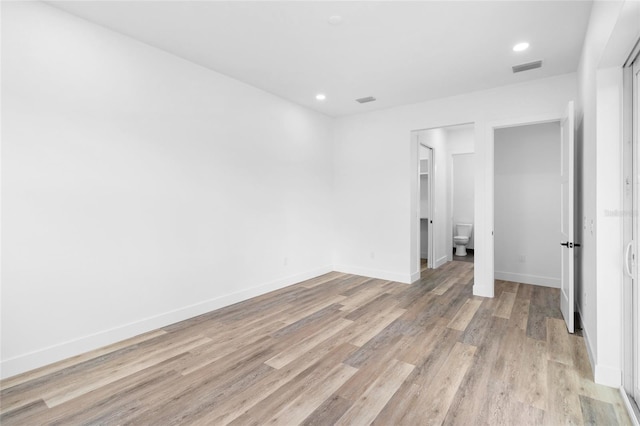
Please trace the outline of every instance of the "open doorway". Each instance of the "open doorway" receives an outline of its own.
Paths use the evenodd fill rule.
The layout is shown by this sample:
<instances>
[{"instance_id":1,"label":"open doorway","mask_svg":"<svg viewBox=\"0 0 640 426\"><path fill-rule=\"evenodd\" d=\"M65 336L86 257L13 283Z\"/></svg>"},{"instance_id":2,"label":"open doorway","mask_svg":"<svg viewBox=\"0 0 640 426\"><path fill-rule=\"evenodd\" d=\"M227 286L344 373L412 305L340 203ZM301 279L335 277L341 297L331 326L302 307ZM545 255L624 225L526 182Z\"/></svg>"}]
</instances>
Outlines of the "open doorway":
<instances>
[{"instance_id":1,"label":"open doorway","mask_svg":"<svg viewBox=\"0 0 640 426\"><path fill-rule=\"evenodd\" d=\"M580 243L574 241L574 160L574 103L569 101L563 115L557 119L536 119L492 127L492 136L489 142L494 172L491 177L490 199L492 199L490 216L494 225L490 243L491 277L528 284L558 287L560 313L570 333L574 333L575 294L574 283L574 265ZM531 258L525 253L533 253L533 265L517 265L528 263Z\"/></svg>"},{"instance_id":2,"label":"open doorway","mask_svg":"<svg viewBox=\"0 0 640 426\"><path fill-rule=\"evenodd\" d=\"M452 259L457 261L474 262L475 244L474 232L475 224L475 215L474 211L475 195L475 154L472 152L452 152L451 155L450 167L451 175L450 179L451 209L452 254Z\"/></svg>"},{"instance_id":3,"label":"open doorway","mask_svg":"<svg viewBox=\"0 0 640 426\"><path fill-rule=\"evenodd\" d=\"M413 270L420 271L426 269L437 268L452 260L474 261L474 200L475 186L474 182L475 166L474 149L475 132L473 123L459 125L413 131L412 136L415 152L416 187L413 193L415 210L411 221L417 225L410 227L416 232L412 237L412 247L411 254ZM419 278L419 274L412 277L414 281ZM454 257L456 250L459 255Z\"/></svg>"},{"instance_id":4,"label":"open doorway","mask_svg":"<svg viewBox=\"0 0 640 426\"><path fill-rule=\"evenodd\" d=\"M559 233L561 226L560 166L561 162L561 131L560 121L522 125L496 129L494 136L494 279L537 285L560 288L561 272L561 251Z\"/></svg>"},{"instance_id":5,"label":"open doorway","mask_svg":"<svg viewBox=\"0 0 640 426\"><path fill-rule=\"evenodd\" d=\"M494 185L495 177L495 142L498 132L508 129L551 123L558 123L560 130L560 143L558 149L560 153L560 160L557 164L559 171L558 187L555 192L561 203L560 227L556 231L556 238L549 243L555 243L555 249L549 249L561 255L560 294L560 307L568 329L573 333L574 299L574 278L573 269L575 258L579 256L581 244L575 241L573 200L574 188L574 109L573 102L568 102L564 112L560 114L549 114L509 119L488 124L485 159L488 173L484 196L487 201L484 212L490 225L490 233L483 246L483 265L482 280L487 283L487 287L477 294L474 286L474 294L490 297L494 297L495 278L500 278L494 272L511 272L497 269L496 258L496 225L501 220L496 211L499 207L495 200L496 185ZM526 278L536 274L529 269L515 272L520 278ZM538 280L535 284L556 287L557 280ZM527 254L522 252L514 254L518 262L527 263ZM531 218L531 213L527 213L530 220L525 226L529 229L535 228L535 217ZM522 186L521 194L525 194L528 190ZM524 253L524 262L520 261ZM528 282L515 280L528 284Z\"/></svg>"}]
</instances>

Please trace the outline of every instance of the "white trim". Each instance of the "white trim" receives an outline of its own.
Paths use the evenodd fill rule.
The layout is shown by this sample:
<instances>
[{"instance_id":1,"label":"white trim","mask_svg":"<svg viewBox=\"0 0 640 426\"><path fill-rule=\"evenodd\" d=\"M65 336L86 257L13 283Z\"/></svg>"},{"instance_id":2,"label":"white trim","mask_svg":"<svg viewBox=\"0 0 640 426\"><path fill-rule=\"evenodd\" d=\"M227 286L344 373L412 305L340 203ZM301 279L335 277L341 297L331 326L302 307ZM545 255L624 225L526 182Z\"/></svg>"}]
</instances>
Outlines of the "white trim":
<instances>
[{"instance_id":1,"label":"white trim","mask_svg":"<svg viewBox=\"0 0 640 426\"><path fill-rule=\"evenodd\" d=\"M282 278L255 286L251 288L211 299L123 325L54 345L5 360L0 363L0 373L3 379L108 345L163 327L254 297L334 271L330 265L306 272Z\"/></svg>"},{"instance_id":2,"label":"white trim","mask_svg":"<svg viewBox=\"0 0 640 426\"><path fill-rule=\"evenodd\" d=\"M634 409L633 404L629 398L629 396L626 392L622 385L619 389L621 396L628 414L634 426L640 426L638 415Z\"/></svg>"},{"instance_id":3,"label":"white trim","mask_svg":"<svg viewBox=\"0 0 640 426\"><path fill-rule=\"evenodd\" d=\"M576 304L575 308L578 313L582 327L583 340L584 340L592 371L594 374L596 362L593 348L591 342L593 341L589 337L588 330L584 326L584 318L580 309L580 305Z\"/></svg>"},{"instance_id":4,"label":"white trim","mask_svg":"<svg viewBox=\"0 0 640 426\"><path fill-rule=\"evenodd\" d=\"M616 388L621 386L621 381L622 373L621 369L614 367L598 364L596 364L594 374L594 383Z\"/></svg>"},{"instance_id":5,"label":"white trim","mask_svg":"<svg viewBox=\"0 0 640 426\"><path fill-rule=\"evenodd\" d=\"M494 297L494 287L493 285L489 286L484 285L486 286L479 285L474 283L473 288L473 294L474 296L478 296L492 298Z\"/></svg>"},{"instance_id":6,"label":"white trim","mask_svg":"<svg viewBox=\"0 0 640 426\"><path fill-rule=\"evenodd\" d=\"M372 269L346 265L334 265L334 271L344 273L363 276L373 278L392 281L406 284L410 284L417 273L409 274L404 274L395 272Z\"/></svg>"},{"instance_id":7,"label":"white trim","mask_svg":"<svg viewBox=\"0 0 640 426\"><path fill-rule=\"evenodd\" d=\"M592 366L594 377L594 383L617 388L622 385L622 369L605 365L599 364L595 358L591 343L587 329L583 327L583 336L590 362ZM578 308L578 312L580 316L580 321L583 325L583 318L581 313Z\"/></svg>"},{"instance_id":8,"label":"white trim","mask_svg":"<svg viewBox=\"0 0 640 426\"><path fill-rule=\"evenodd\" d=\"M495 278L501 280L516 282L526 284L536 285L555 288L560 288L560 279L558 278L528 274L513 273L511 272L495 271Z\"/></svg>"},{"instance_id":9,"label":"white trim","mask_svg":"<svg viewBox=\"0 0 640 426\"><path fill-rule=\"evenodd\" d=\"M419 270L419 272L411 274L411 277L410 282L413 283L417 281L421 278L421 273Z\"/></svg>"},{"instance_id":10,"label":"white trim","mask_svg":"<svg viewBox=\"0 0 640 426\"><path fill-rule=\"evenodd\" d=\"M592 344L592 340L589 338L588 329L583 326L582 330L584 342L586 346L589 359L591 365L595 383L617 388L622 385L622 369L599 364L598 364ZM583 316L577 304L576 309L580 317L580 323L584 325Z\"/></svg>"},{"instance_id":11,"label":"white trim","mask_svg":"<svg viewBox=\"0 0 640 426\"><path fill-rule=\"evenodd\" d=\"M505 128L554 122L562 120L562 110L556 114L545 114L521 117L515 117L489 122L486 125L486 142L484 150L486 170L484 193L476 194L476 197L482 197L485 201L484 211L485 221L484 229L478 229L475 236L483 236L485 253L483 265L484 275L476 278L476 282L482 282L487 284L481 288L478 288L478 294L474 285L474 295L483 295L480 291L493 297L494 293L494 287L495 271L494 267L495 249L493 232L494 230L494 218L495 196L494 189L495 167L494 163L495 151L495 130Z\"/></svg>"},{"instance_id":12,"label":"white trim","mask_svg":"<svg viewBox=\"0 0 640 426\"><path fill-rule=\"evenodd\" d=\"M445 255L435 260L433 268L437 268L443 265L449 261L448 256Z\"/></svg>"}]
</instances>

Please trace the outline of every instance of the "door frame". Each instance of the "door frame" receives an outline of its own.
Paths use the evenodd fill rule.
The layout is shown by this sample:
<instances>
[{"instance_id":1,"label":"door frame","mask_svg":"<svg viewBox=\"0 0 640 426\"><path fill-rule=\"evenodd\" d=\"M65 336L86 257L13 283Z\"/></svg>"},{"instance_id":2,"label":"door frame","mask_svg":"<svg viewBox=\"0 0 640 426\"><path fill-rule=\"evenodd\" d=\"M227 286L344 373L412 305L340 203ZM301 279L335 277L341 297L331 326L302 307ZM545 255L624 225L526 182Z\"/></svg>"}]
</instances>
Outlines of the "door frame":
<instances>
[{"instance_id":1,"label":"door frame","mask_svg":"<svg viewBox=\"0 0 640 426\"><path fill-rule=\"evenodd\" d=\"M486 185L484 193L485 200L487 201L485 208L486 222L488 226L485 227L485 240L484 249L486 252L484 264L485 270L484 277L489 284L487 287L488 293L486 297L495 297L495 243L494 239L495 219L495 135L495 131L500 129L562 121L564 111L560 111L556 114L546 114L511 118L487 123L486 132L485 167L485 179Z\"/></svg>"},{"instance_id":2,"label":"door frame","mask_svg":"<svg viewBox=\"0 0 640 426\"><path fill-rule=\"evenodd\" d=\"M418 232L420 236L418 239L418 269L421 270L421 239L421 213L420 209L421 191L421 184L422 180L420 176L420 146L430 149L430 157L428 161L428 175L429 197L429 221L427 226L428 230L428 255L431 259L427 265L427 269L434 269L435 260L434 245L434 237L433 222L435 207L435 199L434 195L435 187L435 180L434 165L436 152L434 148L425 142L421 142L418 138L418 206L417 210L419 227Z\"/></svg>"},{"instance_id":3,"label":"door frame","mask_svg":"<svg viewBox=\"0 0 640 426\"><path fill-rule=\"evenodd\" d=\"M468 121L451 124L446 124L415 129L410 131L410 163L409 167L410 175L410 198L409 202L410 210L409 224L410 238L409 262L410 270L410 282L413 283L420 279L420 250L419 231L420 223L419 200L420 195L419 190L419 147L420 143L419 136L420 132L437 129L442 129L466 125L473 125L476 135L478 130L478 123L473 121ZM435 196L435 182L436 168L434 160L437 154L434 148L425 143L424 145L431 147L433 151L432 168L433 177L431 177L432 201L431 205L432 213L435 212L436 205ZM435 237L434 226L430 224L430 233L433 237L432 239L433 243L432 252L435 256L435 248L436 244ZM477 184L474 188L474 196L477 200L479 196ZM474 147L477 147L475 140ZM476 277L478 273L476 268Z\"/></svg>"}]
</instances>

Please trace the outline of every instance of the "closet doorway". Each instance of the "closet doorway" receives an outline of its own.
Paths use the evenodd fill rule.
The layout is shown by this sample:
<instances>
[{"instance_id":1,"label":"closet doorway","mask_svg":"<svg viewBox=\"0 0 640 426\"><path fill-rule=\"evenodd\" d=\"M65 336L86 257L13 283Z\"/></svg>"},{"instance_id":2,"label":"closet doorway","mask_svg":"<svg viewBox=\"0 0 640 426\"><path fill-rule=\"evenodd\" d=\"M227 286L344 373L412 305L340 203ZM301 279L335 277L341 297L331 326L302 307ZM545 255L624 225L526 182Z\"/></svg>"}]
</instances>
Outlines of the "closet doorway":
<instances>
[{"instance_id":1,"label":"closet doorway","mask_svg":"<svg viewBox=\"0 0 640 426\"><path fill-rule=\"evenodd\" d=\"M433 172L434 152L434 148L420 142L419 147L419 192L420 196L419 205L420 229L419 239L420 243L420 269L430 268L434 268L433 231L433 204L432 195L434 192L434 176Z\"/></svg>"},{"instance_id":2,"label":"closet doorway","mask_svg":"<svg viewBox=\"0 0 640 426\"><path fill-rule=\"evenodd\" d=\"M561 284L563 247L559 246L560 240L562 204L561 179L561 121L540 122L496 129L494 135L494 271L495 279L527 284L560 288Z\"/></svg>"}]
</instances>

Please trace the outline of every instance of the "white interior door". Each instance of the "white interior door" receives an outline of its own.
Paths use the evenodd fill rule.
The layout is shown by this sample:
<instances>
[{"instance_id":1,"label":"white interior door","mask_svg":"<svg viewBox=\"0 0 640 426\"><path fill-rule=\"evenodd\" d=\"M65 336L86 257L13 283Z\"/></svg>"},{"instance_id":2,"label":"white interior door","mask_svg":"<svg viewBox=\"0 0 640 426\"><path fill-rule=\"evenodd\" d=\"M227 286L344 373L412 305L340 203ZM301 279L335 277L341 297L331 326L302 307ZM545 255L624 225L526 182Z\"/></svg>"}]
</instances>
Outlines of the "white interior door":
<instances>
[{"instance_id":1,"label":"white interior door","mask_svg":"<svg viewBox=\"0 0 640 426\"><path fill-rule=\"evenodd\" d=\"M574 105L571 101L567 107L561 125L561 229L560 234L561 264L561 311L566 323L569 333L574 332L574 237Z\"/></svg>"}]
</instances>

